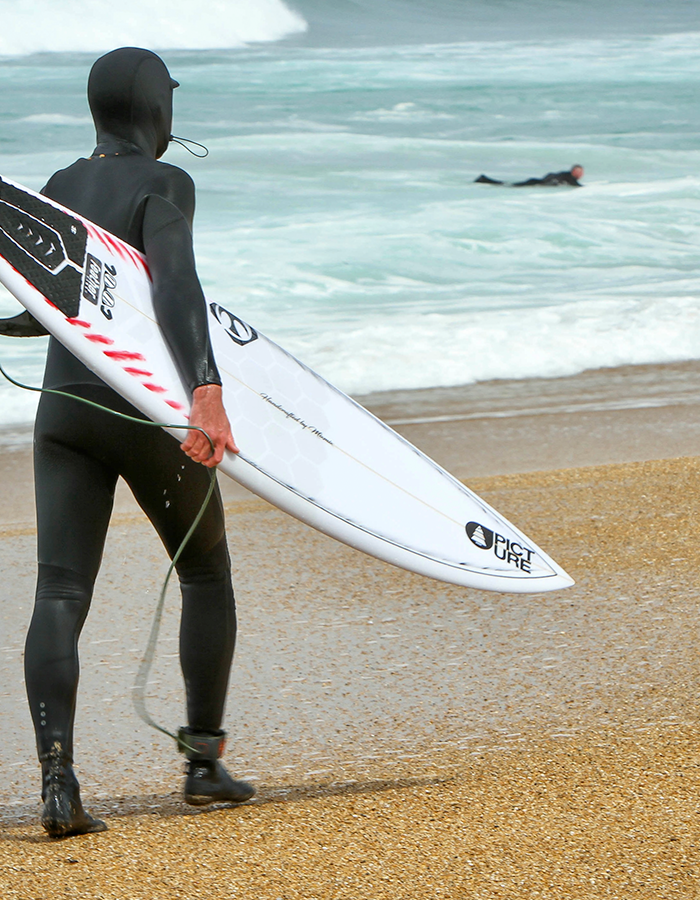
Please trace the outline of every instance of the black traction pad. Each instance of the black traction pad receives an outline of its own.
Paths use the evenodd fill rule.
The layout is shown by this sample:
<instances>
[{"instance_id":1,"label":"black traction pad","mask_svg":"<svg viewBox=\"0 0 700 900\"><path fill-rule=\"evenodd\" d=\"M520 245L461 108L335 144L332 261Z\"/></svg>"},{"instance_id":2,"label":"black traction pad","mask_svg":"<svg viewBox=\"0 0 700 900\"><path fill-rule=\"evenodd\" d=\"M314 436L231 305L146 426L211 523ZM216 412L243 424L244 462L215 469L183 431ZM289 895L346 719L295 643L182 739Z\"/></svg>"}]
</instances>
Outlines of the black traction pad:
<instances>
[{"instance_id":1,"label":"black traction pad","mask_svg":"<svg viewBox=\"0 0 700 900\"><path fill-rule=\"evenodd\" d=\"M68 317L77 316L80 304L80 293L87 242L87 230L79 220L44 201L0 179L0 254L40 292Z\"/></svg>"}]
</instances>

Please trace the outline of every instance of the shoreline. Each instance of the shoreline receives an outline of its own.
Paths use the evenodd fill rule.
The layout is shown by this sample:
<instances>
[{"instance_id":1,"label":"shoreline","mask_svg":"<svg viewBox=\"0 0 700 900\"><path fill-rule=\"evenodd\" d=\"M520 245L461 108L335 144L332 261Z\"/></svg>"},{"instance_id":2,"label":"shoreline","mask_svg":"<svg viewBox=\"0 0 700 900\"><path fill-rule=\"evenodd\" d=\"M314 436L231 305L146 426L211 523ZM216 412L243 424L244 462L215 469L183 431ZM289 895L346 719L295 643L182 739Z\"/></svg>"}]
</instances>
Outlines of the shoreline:
<instances>
[{"instance_id":1,"label":"shoreline","mask_svg":"<svg viewBox=\"0 0 700 900\"><path fill-rule=\"evenodd\" d=\"M488 418L504 418L547 413L569 413L583 411L604 411L700 404L700 360L691 359L667 363L628 364L589 369L566 376L519 378L503 378L458 385L390 389L352 395L356 401L370 409L385 412L383 419L392 426ZM0 445L11 448L31 442L32 422L0 426ZM437 406L440 412L431 412Z\"/></svg>"},{"instance_id":2,"label":"shoreline","mask_svg":"<svg viewBox=\"0 0 700 900\"><path fill-rule=\"evenodd\" d=\"M588 370L573 376L480 382L462 386L396 390L359 395L355 399L459 479L470 484L477 477L700 455L700 359L676 363L627 366ZM0 428L0 484L4 485L4 502L0 508L0 525L34 522L31 462L32 425ZM226 477L220 480L225 503L254 498L253 494ZM124 485L119 482L114 514L137 513L138 509Z\"/></svg>"}]
</instances>

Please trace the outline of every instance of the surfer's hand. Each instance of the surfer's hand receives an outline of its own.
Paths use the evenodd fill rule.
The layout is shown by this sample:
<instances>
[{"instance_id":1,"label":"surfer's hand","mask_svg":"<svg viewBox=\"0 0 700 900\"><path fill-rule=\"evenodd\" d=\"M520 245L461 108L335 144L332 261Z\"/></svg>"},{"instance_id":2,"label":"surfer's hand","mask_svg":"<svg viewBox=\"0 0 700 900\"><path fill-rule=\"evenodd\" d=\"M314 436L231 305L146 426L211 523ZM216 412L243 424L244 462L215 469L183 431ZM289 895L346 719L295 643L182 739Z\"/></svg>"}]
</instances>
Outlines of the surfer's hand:
<instances>
[{"instance_id":1,"label":"surfer's hand","mask_svg":"<svg viewBox=\"0 0 700 900\"><path fill-rule=\"evenodd\" d=\"M222 402L222 387L214 384L200 386L194 390L189 424L203 429L209 436L214 446L213 454L209 441L200 431L190 430L186 439L181 445L181 449L192 459L208 467L213 467L219 464L223 458L224 450L228 449L235 453L239 452L233 437L230 424Z\"/></svg>"}]
</instances>

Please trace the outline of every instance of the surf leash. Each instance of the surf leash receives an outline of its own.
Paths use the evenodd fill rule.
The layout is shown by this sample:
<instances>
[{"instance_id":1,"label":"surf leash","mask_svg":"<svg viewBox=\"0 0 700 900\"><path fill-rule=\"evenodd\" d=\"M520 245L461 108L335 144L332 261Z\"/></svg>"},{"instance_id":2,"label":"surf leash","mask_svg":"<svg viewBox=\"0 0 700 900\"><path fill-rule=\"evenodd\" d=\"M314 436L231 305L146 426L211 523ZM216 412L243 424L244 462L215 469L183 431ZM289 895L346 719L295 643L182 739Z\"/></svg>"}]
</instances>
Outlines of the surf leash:
<instances>
[{"instance_id":1,"label":"surf leash","mask_svg":"<svg viewBox=\"0 0 700 900\"><path fill-rule=\"evenodd\" d=\"M216 467L209 469L210 484L204 500L188 531L173 556L163 582L155 609L149 637L132 689L132 701L137 713L144 723L173 739L179 748L194 750L186 745L182 738L157 723L148 712L146 701L146 689L151 668L154 660L163 614L168 585L174 568L206 511L216 485ZM213 455L215 450L213 442L205 430L197 426L155 422L128 415L109 408L93 401L65 391L28 385L18 381L7 373L0 364L0 372L7 381L20 388L31 392L52 394L72 399L94 408L111 414L121 419L150 427L191 431L199 431L207 438Z\"/></svg>"}]
</instances>

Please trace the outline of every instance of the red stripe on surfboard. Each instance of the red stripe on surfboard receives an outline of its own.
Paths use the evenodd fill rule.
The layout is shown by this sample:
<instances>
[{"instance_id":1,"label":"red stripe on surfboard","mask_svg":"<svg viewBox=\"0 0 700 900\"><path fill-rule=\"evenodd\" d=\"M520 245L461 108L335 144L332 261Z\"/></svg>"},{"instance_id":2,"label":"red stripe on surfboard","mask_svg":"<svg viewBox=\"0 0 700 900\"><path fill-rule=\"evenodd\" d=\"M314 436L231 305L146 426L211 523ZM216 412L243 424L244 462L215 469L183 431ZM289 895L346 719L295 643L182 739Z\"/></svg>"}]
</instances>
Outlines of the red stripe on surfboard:
<instances>
[{"instance_id":1,"label":"red stripe on surfboard","mask_svg":"<svg viewBox=\"0 0 700 900\"><path fill-rule=\"evenodd\" d=\"M104 246L110 247L110 245L106 235L102 230L95 226L90 231L91 235L96 239L100 241Z\"/></svg>"},{"instance_id":2,"label":"red stripe on surfboard","mask_svg":"<svg viewBox=\"0 0 700 900\"><path fill-rule=\"evenodd\" d=\"M93 326L89 322L76 318L67 318L66 320L69 324L78 326L86 328L90 328Z\"/></svg>"},{"instance_id":3,"label":"red stripe on surfboard","mask_svg":"<svg viewBox=\"0 0 700 900\"><path fill-rule=\"evenodd\" d=\"M150 280L152 280L149 268L141 253L130 245L106 233L101 232L98 228L91 224L85 223L89 234L92 238L100 242L112 252L117 254L123 259L129 259L134 265L142 270Z\"/></svg>"},{"instance_id":4,"label":"red stripe on surfboard","mask_svg":"<svg viewBox=\"0 0 700 900\"><path fill-rule=\"evenodd\" d=\"M155 393L165 393L169 390L162 386L151 383L144 383L144 387Z\"/></svg>"},{"instance_id":5,"label":"red stripe on surfboard","mask_svg":"<svg viewBox=\"0 0 700 900\"><path fill-rule=\"evenodd\" d=\"M118 361L146 361L146 357L141 354L141 353L129 351L109 351L105 350L103 354L112 359Z\"/></svg>"},{"instance_id":6,"label":"red stripe on surfboard","mask_svg":"<svg viewBox=\"0 0 700 900\"><path fill-rule=\"evenodd\" d=\"M111 250L110 246L103 235L100 231L93 227L88 229L89 233L93 238L101 243L109 250Z\"/></svg>"},{"instance_id":7,"label":"red stripe on surfboard","mask_svg":"<svg viewBox=\"0 0 700 900\"><path fill-rule=\"evenodd\" d=\"M124 245L124 248L133 262L137 266L143 267L143 261L139 253L128 245Z\"/></svg>"},{"instance_id":8,"label":"red stripe on surfboard","mask_svg":"<svg viewBox=\"0 0 700 900\"><path fill-rule=\"evenodd\" d=\"M124 367L124 371L132 375L137 376L152 377L153 373L149 371L142 369L131 367Z\"/></svg>"},{"instance_id":9,"label":"red stripe on surfboard","mask_svg":"<svg viewBox=\"0 0 700 900\"><path fill-rule=\"evenodd\" d=\"M119 245L128 258L134 265L136 267L142 270L151 282L152 280L149 267L141 254L129 245L124 243Z\"/></svg>"},{"instance_id":10,"label":"red stripe on surfboard","mask_svg":"<svg viewBox=\"0 0 700 900\"><path fill-rule=\"evenodd\" d=\"M181 410L185 408L182 404L176 401L175 401L170 400L166 401L167 405L176 410Z\"/></svg>"},{"instance_id":11,"label":"red stripe on surfboard","mask_svg":"<svg viewBox=\"0 0 700 900\"><path fill-rule=\"evenodd\" d=\"M90 335L85 335L86 339L92 342L96 343L109 344L113 344L114 340L106 336L98 334L88 334Z\"/></svg>"},{"instance_id":12,"label":"red stripe on surfboard","mask_svg":"<svg viewBox=\"0 0 700 900\"><path fill-rule=\"evenodd\" d=\"M104 236L108 244L117 255L123 259L127 259L128 256L122 247L111 235L105 234Z\"/></svg>"}]
</instances>

